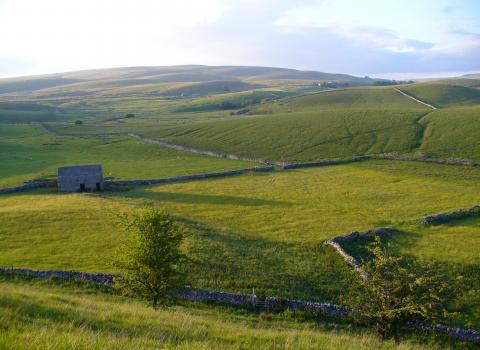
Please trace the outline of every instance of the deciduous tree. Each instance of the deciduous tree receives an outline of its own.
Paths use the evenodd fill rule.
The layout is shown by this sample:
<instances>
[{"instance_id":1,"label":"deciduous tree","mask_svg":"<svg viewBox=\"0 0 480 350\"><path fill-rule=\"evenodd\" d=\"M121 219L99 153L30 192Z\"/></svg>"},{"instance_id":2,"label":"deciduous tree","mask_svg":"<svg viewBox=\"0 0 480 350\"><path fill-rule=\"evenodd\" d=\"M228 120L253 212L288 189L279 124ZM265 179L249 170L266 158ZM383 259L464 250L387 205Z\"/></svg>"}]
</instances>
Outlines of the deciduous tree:
<instances>
[{"instance_id":1,"label":"deciduous tree","mask_svg":"<svg viewBox=\"0 0 480 350\"><path fill-rule=\"evenodd\" d=\"M181 270L181 266L185 260L185 256L180 248L185 235L180 226L164 210L150 209L131 216L123 216L122 221L129 235L118 250L114 265L121 271L121 277L116 279L115 284L118 288L134 293L151 302L153 308L169 299L173 290L182 286L184 279Z\"/></svg>"}]
</instances>

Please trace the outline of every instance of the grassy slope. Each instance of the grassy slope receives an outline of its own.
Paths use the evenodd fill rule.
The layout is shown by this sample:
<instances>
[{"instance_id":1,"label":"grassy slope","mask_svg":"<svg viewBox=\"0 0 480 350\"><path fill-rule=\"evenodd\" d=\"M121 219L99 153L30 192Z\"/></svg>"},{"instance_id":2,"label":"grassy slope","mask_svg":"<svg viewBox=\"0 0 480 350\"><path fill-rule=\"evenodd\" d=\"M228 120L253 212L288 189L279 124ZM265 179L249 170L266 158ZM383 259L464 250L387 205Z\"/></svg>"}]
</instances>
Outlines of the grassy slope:
<instances>
[{"instance_id":1,"label":"grassy slope","mask_svg":"<svg viewBox=\"0 0 480 350\"><path fill-rule=\"evenodd\" d=\"M134 189L127 192L95 194L60 194L47 190L0 197L0 220L4 223L1 229L0 266L19 266L39 268L55 268L97 271L111 270L109 263L112 251L124 233L115 225L115 213L139 209L149 203L164 207L181 218L192 231L188 241L194 263L190 271L194 285L234 291L249 291L254 286L260 293L310 299L339 301L342 289L347 287L342 277L348 270L333 250L323 245L324 239L356 229L360 230L386 225L398 227L417 224L424 215L477 204L480 174L477 168L432 165L419 163L377 161L340 166L266 174L248 175L231 178L190 182ZM471 259L467 251L461 259Z\"/></svg>"},{"instance_id":2,"label":"grassy slope","mask_svg":"<svg viewBox=\"0 0 480 350\"><path fill-rule=\"evenodd\" d=\"M151 129L144 133L149 136L201 148L278 160L305 161L326 158L340 158L366 154L391 152L406 153L421 151L429 155L442 158L451 157L473 159L480 159L480 144L477 137L480 131L480 93L473 88L441 83L424 83L401 87L407 92L429 102L449 107L429 112L420 105L389 88L352 89L340 91L333 91L288 98L255 106L253 111L273 115L266 117L246 118ZM478 93L478 99L473 97Z\"/></svg>"},{"instance_id":3,"label":"grassy slope","mask_svg":"<svg viewBox=\"0 0 480 350\"><path fill-rule=\"evenodd\" d=\"M359 89L336 90L304 95L305 96L294 97L271 103L258 106L255 111L259 113L276 113L315 110L346 109L369 110L413 110L426 109L412 100L406 98L391 88L357 88Z\"/></svg>"},{"instance_id":4,"label":"grassy slope","mask_svg":"<svg viewBox=\"0 0 480 350\"><path fill-rule=\"evenodd\" d=\"M147 131L146 135L201 148L241 154L269 159L305 161L321 158L331 158L346 157L371 153L392 152L409 152L417 146L422 127L416 121L428 111L421 105L405 97L391 89L378 88L374 89L360 89L326 92L284 99L276 102L258 105L253 111L260 113L273 114L272 116L194 124Z\"/></svg>"},{"instance_id":5,"label":"grassy slope","mask_svg":"<svg viewBox=\"0 0 480 350\"><path fill-rule=\"evenodd\" d=\"M432 82L409 85L400 87L401 90L419 99L432 104L438 107L448 107L469 106L477 104L480 104L480 90L471 87L459 85L455 85L455 80L453 84L447 80L443 82Z\"/></svg>"},{"instance_id":6,"label":"grassy slope","mask_svg":"<svg viewBox=\"0 0 480 350\"><path fill-rule=\"evenodd\" d=\"M53 111L45 110L22 110L19 105L19 108L14 110L10 109L2 109L0 104L0 123L29 123L33 122L72 121L78 119L78 115L75 114L57 113Z\"/></svg>"},{"instance_id":7,"label":"grassy slope","mask_svg":"<svg viewBox=\"0 0 480 350\"><path fill-rule=\"evenodd\" d=\"M17 184L34 178L55 176L56 170L59 166L94 163L101 163L104 168L105 175L117 178L159 178L187 174L226 170L252 166L253 163L205 157L186 152L177 151L139 142L126 136L96 137L60 137L48 135L39 125L3 125L0 130L0 164L0 187Z\"/></svg>"},{"instance_id":8,"label":"grassy slope","mask_svg":"<svg viewBox=\"0 0 480 350\"><path fill-rule=\"evenodd\" d=\"M276 115L269 117L248 118L239 120L196 124L153 130L141 133L149 137L163 139L176 143L205 149L275 160L305 161L317 159L346 157L371 153L390 152L403 152L410 151L417 138L420 126L415 122L421 114L402 111L355 111L332 110L317 112L302 112Z\"/></svg>"},{"instance_id":9,"label":"grassy slope","mask_svg":"<svg viewBox=\"0 0 480 350\"><path fill-rule=\"evenodd\" d=\"M381 341L365 330L350 330L341 325L337 326L324 322L302 321L282 316L272 316L270 321L264 321L254 314L219 307L199 305L182 305L154 311L139 302L120 297L73 287L59 287L48 283L0 282L0 348L12 350L23 349L150 349L154 348L203 350L210 349L330 349L340 350L366 349L393 349L404 350L439 349L437 345L419 345L406 341L396 346L392 341Z\"/></svg>"},{"instance_id":10,"label":"grassy slope","mask_svg":"<svg viewBox=\"0 0 480 350\"><path fill-rule=\"evenodd\" d=\"M436 110L421 120L426 127L424 137L421 149L431 155L439 157L452 157L472 159L480 159L480 106L474 106L470 107L461 107Z\"/></svg>"}]
</instances>

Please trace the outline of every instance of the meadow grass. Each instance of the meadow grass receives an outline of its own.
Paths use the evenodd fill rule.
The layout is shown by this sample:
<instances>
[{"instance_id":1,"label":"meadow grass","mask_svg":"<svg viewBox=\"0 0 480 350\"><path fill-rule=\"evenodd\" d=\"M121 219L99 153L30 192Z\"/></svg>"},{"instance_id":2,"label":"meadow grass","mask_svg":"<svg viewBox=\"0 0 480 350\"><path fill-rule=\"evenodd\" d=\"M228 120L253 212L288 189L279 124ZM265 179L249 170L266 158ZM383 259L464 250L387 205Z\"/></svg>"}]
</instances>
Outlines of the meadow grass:
<instances>
[{"instance_id":1,"label":"meadow grass","mask_svg":"<svg viewBox=\"0 0 480 350\"><path fill-rule=\"evenodd\" d=\"M421 127L416 121L424 114L420 112L393 110L323 110L325 111L278 114L272 116L193 124L155 129L140 133L153 138L157 138L188 146L228 153L235 153L253 157L276 160L303 161L319 159L348 157L372 153L393 152L408 152L416 147Z\"/></svg>"},{"instance_id":2,"label":"meadow grass","mask_svg":"<svg viewBox=\"0 0 480 350\"><path fill-rule=\"evenodd\" d=\"M155 145L143 143L126 136L82 137L73 137L48 135L39 125L2 125L0 132L0 187L19 184L24 181L47 177L52 178L56 176L57 168L61 166L98 163L102 164L105 176L119 179L140 178L160 178L191 174L251 167L254 163L217 158L206 157L187 152L179 151L165 148Z\"/></svg>"},{"instance_id":3,"label":"meadow grass","mask_svg":"<svg viewBox=\"0 0 480 350\"><path fill-rule=\"evenodd\" d=\"M397 345L390 341L382 341L367 330L321 320L307 320L287 314L271 315L267 318L260 317L256 314L224 307L196 304L181 304L156 311L137 301L120 296L102 293L85 287L56 285L51 282L30 282L0 279L0 348L12 350L23 349L184 349L323 349L347 350L354 349L391 349L406 350L449 349L456 345L453 341L440 346L440 342L429 341L422 343L406 340Z\"/></svg>"},{"instance_id":4,"label":"meadow grass","mask_svg":"<svg viewBox=\"0 0 480 350\"><path fill-rule=\"evenodd\" d=\"M347 109L364 110L426 110L425 107L410 99L406 98L391 88L359 88L340 90L334 90L315 93L292 97L269 103L259 105L253 109L256 113L265 114L306 111L313 110L324 110L339 109L343 110Z\"/></svg>"},{"instance_id":5,"label":"meadow grass","mask_svg":"<svg viewBox=\"0 0 480 350\"><path fill-rule=\"evenodd\" d=\"M127 191L96 194L59 194L50 189L0 196L0 219L3 224L0 230L0 265L18 267L72 269L91 271L114 271L110 264L114 249L124 234L118 225L116 215L120 212L131 212L150 205L164 207L184 224L189 233L185 248L189 251L193 263L188 268L192 285L224 290L248 292L254 287L260 294L325 301L340 302L348 288L349 269L334 251L323 243L326 239L355 230L364 230L381 226L416 227L425 215L478 204L480 169L473 167L462 167L409 162L370 161L362 163L262 174L250 174L233 177L136 188ZM464 251L464 259L469 260L471 251Z\"/></svg>"},{"instance_id":6,"label":"meadow grass","mask_svg":"<svg viewBox=\"0 0 480 350\"><path fill-rule=\"evenodd\" d=\"M432 112L422 119L421 123L425 125L425 130L424 135L420 149L430 155L441 157L451 157L473 159L480 159L480 122L480 106L473 106L471 107L464 107L441 109Z\"/></svg>"},{"instance_id":7,"label":"meadow grass","mask_svg":"<svg viewBox=\"0 0 480 350\"><path fill-rule=\"evenodd\" d=\"M57 113L49 111L36 111L14 110L2 110L0 105L0 123L28 123L35 122L58 121L66 121L70 120L72 121L80 117L75 114L71 114Z\"/></svg>"},{"instance_id":8,"label":"meadow grass","mask_svg":"<svg viewBox=\"0 0 480 350\"><path fill-rule=\"evenodd\" d=\"M401 90L423 101L430 103L437 107L449 107L468 106L480 104L480 90L468 86L456 85L455 80L451 81L446 80L439 82L429 82L400 86Z\"/></svg>"}]
</instances>

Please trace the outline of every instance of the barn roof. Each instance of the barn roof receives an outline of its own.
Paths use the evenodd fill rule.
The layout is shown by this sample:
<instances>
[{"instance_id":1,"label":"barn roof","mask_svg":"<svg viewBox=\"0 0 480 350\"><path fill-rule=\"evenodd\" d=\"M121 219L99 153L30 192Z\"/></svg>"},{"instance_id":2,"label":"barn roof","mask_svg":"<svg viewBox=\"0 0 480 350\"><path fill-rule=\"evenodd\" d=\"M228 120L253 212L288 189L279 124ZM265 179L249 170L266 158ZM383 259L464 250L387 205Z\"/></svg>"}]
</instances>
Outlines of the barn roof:
<instances>
[{"instance_id":1,"label":"barn roof","mask_svg":"<svg viewBox=\"0 0 480 350\"><path fill-rule=\"evenodd\" d=\"M88 165L72 166L62 167L58 168L58 176L73 176L83 174L100 174L102 173L102 169L101 165L95 164L97 165Z\"/></svg>"}]
</instances>

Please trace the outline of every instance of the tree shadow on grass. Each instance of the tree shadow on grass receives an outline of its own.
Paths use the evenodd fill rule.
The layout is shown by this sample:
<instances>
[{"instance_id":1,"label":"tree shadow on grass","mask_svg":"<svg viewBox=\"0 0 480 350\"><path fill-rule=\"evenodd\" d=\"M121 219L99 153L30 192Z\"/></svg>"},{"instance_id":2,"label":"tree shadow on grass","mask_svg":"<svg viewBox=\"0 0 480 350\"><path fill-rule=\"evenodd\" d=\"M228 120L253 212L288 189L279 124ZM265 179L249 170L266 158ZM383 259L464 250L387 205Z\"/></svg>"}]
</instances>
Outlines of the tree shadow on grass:
<instances>
[{"instance_id":1,"label":"tree shadow on grass","mask_svg":"<svg viewBox=\"0 0 480 350\"><path fill-rule=\"evenodd\" d=\"M192 285L211 289L235 292L251 293L254 287L257 295L261 295L322 301L330 301L339 302L342 289L346 291L347 283L344 274L348 273L348 269L343 262L330 250L321 243L307 244L302 245L278 241L272 241L257 237L253 237L232 232L222 232L199 222L184 218L180 220L192 231L188 243L189 255L192 259L187 269L190 276Z\"/></svg>"},{"instance_id":2,"label":"tree shadow on grass","mask_svg":"<svg viewBox=\"0 0 480 350\"><path fill-rule=\"evenodd\" d=\"M421 233L401 230L395 230L392 232L382 234L382 243L388 250L397 255L400 254L400 248L411 248L415 246L417 241L421 238ZM368 249L374 241L374 236L363 236L353 239L344 241L340 243L344 250L359 261L365 260L369 260L372 256Z\"/></svg>"},{"instance_id":3,"label":"tree shadow on grass","mask_svg":"<svg viewBox=\"0 0 480 350\"><path fill-rule=\"evenodd\" d=\"M159 191L153 191L147 187L143 187L133 191L117 193L105 194L108 196L120 196L134 198L140 198L162 202L170 202L192 204L202 204L225 205L254 206L280 206L287 207L292 205L291 203L284 201L271 200L237 196L217 195L186 193Z\"/></svg>"}]
</instances>

